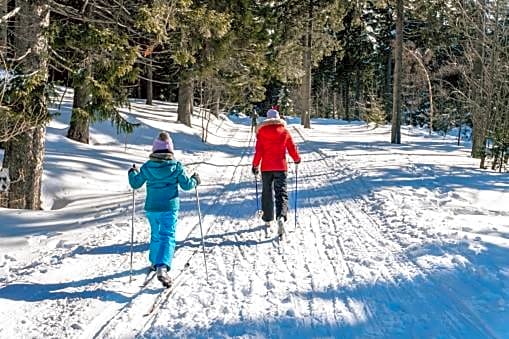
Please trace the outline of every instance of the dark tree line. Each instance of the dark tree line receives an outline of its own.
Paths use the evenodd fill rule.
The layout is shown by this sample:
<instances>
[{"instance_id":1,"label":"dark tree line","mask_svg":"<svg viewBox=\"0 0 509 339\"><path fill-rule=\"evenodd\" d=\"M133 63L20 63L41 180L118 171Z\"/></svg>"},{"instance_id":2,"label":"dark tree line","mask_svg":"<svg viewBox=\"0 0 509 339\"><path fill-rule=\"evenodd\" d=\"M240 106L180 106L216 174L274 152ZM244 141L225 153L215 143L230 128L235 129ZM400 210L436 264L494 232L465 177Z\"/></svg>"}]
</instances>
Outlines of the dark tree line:
<instances>
[{"instance_id":1,"label":"dark tree line","mask_svg":"<svg viewBox=\"0 0 509 339\"><path fill-rule=\"evenodd\" d=\"M442 131L469 126L473 129L472 155L481 159L481 167L486 166L486 157L492 157L492 167L501 169L506 162L509 142L508 91L507 77L509 64L507 0L433 0L429 1L403 0L326 1L322 0L239 1L163 0L88 1L84 0L1 0L0 5L0 95L0 144L4 149L3 167L9 168L12 181L5 205L14 208L40 208L40 194L45 127L51 117L47 109L56 83L74 89L72 116L67 137L88 144L90 123L109 119L122 132L130 132L134 127L119 114L118 107L129 104L128 97L144 98L149 106L155 100L178 101L178 122L192 127L194 107L199 108L203 127L209 118L239 105L249 113L254 105L264 109L279 103L283 114L300 116L302 125L310 129L312 116L351 120L360 119L378 124L392 122L391 142L401 143L400 125L407 124L426 126L432 131ZM201 138L206 141L206 131Z\"/></svg>"}]
</instances>

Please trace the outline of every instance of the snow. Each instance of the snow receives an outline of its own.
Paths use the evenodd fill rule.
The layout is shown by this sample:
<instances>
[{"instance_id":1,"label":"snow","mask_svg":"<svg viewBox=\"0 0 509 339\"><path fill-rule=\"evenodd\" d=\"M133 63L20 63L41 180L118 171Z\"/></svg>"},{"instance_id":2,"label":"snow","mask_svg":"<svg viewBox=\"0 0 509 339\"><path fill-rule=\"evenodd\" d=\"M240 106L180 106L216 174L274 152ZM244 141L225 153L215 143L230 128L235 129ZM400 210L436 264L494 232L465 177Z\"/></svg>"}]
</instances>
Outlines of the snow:
<instances>
[{"instance_id":1,"label":"snow","mask_svg":"<svg viewBox=\"0 0 509 339\"><path fill-rule=\"evenodd\" d=\"M429 135L427 130L403 128L403 145L390 145L390 127L373 128L363 123L313 119L311 129L302 129L297 120L289 118L289 127L304 160L297 171L291 164L288 176L290 207L288 239L280 244L256 216L255 184L251 169L254 139L250 132L250 117L212 120L207 143L201 143L201 119L193 116L193 129L176 123L176 104L159 102L150 107L133 100L131 110L125 109L126 118L141 124L132 135L118 135L108 122L93 125L90 146L66 139L73 92L66 91L59 115L48 127L43 183L44 210L36 211L0 209L0 338L77 338L228 337L253 338L280 337L393 338L452 338L509 337L509 176L477 168L478 161L469 157L469 149L456 145L456 138ZM145 162L154 136L161 130L171 132L178 159L183 162L188 173L199 172L203 182L197 191L201 209L208 277L205 270L195 192L182 192L177 248L171 274L175 279L175 288L152 315L144 316L162 288L155 278L144 290L140 289L146 270L149 229L143 213L144 188L135 192L134 235L132 280L130 284L130 243L133 194L127 183L127 168ZM298 186L297 223L295 228L295 179Z\"/></svg>"}]
</instances>

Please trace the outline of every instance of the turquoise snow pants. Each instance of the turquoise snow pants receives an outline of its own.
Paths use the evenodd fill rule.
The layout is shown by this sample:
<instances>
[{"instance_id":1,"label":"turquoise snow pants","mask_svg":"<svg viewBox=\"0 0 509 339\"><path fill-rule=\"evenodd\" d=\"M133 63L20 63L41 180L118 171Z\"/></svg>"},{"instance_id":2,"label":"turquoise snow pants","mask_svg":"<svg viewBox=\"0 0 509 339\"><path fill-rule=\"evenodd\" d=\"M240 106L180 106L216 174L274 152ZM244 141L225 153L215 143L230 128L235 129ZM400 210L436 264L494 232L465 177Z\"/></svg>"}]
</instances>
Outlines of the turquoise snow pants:
<instances>
[{"instance_id":1,"label":"turquoise snow pants","mask_svg":"<svg viewBox=\"0 0 509 339\"><path fill-rule=\"evenodd\" d=\"M162 212L152 212L146 211L146 216L150 224L151 230L151 236L149 248L149 260L152 265L158 266L165 264L170 270L171 264L175 249L175 232L178 215L178 210Z\"/></svg>"}]
</instances>

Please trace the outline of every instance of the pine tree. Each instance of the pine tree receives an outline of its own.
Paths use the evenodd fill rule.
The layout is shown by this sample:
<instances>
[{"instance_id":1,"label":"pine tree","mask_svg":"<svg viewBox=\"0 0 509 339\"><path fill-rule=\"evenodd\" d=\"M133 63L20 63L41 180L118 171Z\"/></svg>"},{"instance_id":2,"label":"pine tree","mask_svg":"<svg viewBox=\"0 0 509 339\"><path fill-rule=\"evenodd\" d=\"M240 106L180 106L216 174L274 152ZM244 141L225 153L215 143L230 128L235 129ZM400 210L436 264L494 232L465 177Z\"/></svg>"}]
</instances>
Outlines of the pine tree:
<instances>
[{"instance_id":1,"label":"pine tree","mask_svg":"<svg viewBox=\"0 0 509 339\"><path fill-rule=\"evenodd\" d=\"M271 43L268 53L272 78L292 88L294 84L300 85L300 93L293 96L300 99L295 101L295 109L301 116L301 123L306 127L310 127L309 120L313 113L312 83L313 75L313 70L323 58L331 54L340 47L333 34L342 27L342 21L347 5L341 1L332 1L310 0L304 1L288 0L279 2L273 6L268 6L267 11L268 23L272 28Z\"/></svg>"},{"instance_id":2,"label":"pine tree","mask_svg":"<svg viewBox=\"0 0 509 339\"><path fill-rule=\"evenodd\" d=\"M13 76L13 80L9 82L9 88L2 99L2 105L13 119L8 122L25 121L28 127L5 142L5 150L3 162L3 167L8 168L11 180L11 184L7 199L7 207L25 209L41 209L41 187L43 158L44 154L45 124L49 118L47 103L50 90L47 84L47 38L44 33L49 24L49 5L44 1L29 1L17 3L19 10L13 19L15 23L12 33L13 39L13 59L20 61L6 72ZM8 128L18 128L11 124Z\"/></svg>"},{"instance_id":3,"label":"pine tree","mask_svg":"<svg viewBox=\"0 0 509 339\"><path fill-rule=\"evenodd\" d=\"M164 1L154 1L141 9L142 15L138 24L142 29L155 37L155 44L159 45L159 52L168 50L170 58L166 61L179 75L177 81L179 85L178 106L178 116L177 121L191 126L191 115L193 106L194 88L194 82L198 76L202 67L210 62L209 58L213 55L214 47L227 33L230 28L230 18L228 14L214 9L214 3L202 4L198 1L180 1L173 5Z\"/></svg>"},{"instance_id":4,"label":"pine tree","mask_svg":"<svg viewBox=\"0 0 509 339\"><path fill-rule=\"evenodd\" d=\"M53 51L52 64L58 69L62 69L70 79L74 90L73 111L67 136L71 139L85 143L89 142L89 126L93 121L110 120L120 130L128 132L132 131L133 126L122 118L118 111L118 107L127 104L127 91L124 85L134 82L136 74L134 66L137 55L137 47L130 44L128 33L120 25L125 24L133 25L130 18L112 17L110 23L99 19L103 14L104 7L94 4L89 4L82 8L75 3L76 11L81 10L81 15L76 15L71 11L72 7L66 6L64 12L58 11L54 14L55 20L51 30L52 34L51 46ZM109 5L110 10L114 13L114 5Z\"/></svg>"}]
</instances>

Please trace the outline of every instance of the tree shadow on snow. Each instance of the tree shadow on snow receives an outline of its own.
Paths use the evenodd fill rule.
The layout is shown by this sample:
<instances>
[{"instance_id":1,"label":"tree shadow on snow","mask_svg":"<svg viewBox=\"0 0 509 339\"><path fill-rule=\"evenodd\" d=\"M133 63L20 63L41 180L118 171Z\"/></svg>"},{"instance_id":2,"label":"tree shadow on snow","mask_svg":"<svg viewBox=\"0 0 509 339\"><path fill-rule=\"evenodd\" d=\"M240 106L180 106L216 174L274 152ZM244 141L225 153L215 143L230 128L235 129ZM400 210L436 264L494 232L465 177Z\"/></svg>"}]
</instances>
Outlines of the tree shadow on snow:
<instances>
[{"instance_id":1,"label":"tree shadow on snow","mask_svg":"<svg viewBox=\"0 0 509 339\"><path fill-rule=\"evenodd\" d=\"M72 252L71 257L77 254L82 255L95 255L116 254L120 255L131 251L131 246L130 241L126 243L109 245L105 246L101 246L87 247L80 246ZM146 242L142 243L136 242L133 245L132 249L134 253L147 251L149 248L149 244Z\"/></svg>"},{"instance_id":2,"label":"tree shadow on snow","mask_svg":"<svg viewBox=\"0 0 509 339\"><path fill-rule=\"evenodd\" d=\"M269 237L259 236L264 234L265 226L258 226L256 227L218 234L210 234L204 236L204 247L227 246L235 246L239 247L244 246L253 246L275 242L276 237L272 236ZM177 242L177 249L183 247L202 247L201 237L189 237L183 241ZM236 236L251 236L251 239L235 239Z\"/></svg>"},{"instance_id":3,"label":"tree shadow on snow","mask_svg":"<svg viewBox=\"0 0 509 339\"><path fill-rule=\"evenodd\" d=\"M87 285L95 285L109 280L123 278L130 275L130 270L126 270L118 273L80 280L61 283L48 284L36 283L12 283L0 288L0 298L15 300L20 300L30 302L35 302L45 300L72 299L98 299L106 301L111 301L119 303L125 303L132 299L118 292L107 290L100 288L96 289ZM145 273L145 269L133 270L133 275L139 275ZM83 289L81 292L79 289Z\"/></svg>"},{"instance_id":4,"label":"tree shadow on snow","mask_svg":"<svg viewBox=\"0 0 509 339\"><path fill-rule=\"evenodd\" d=\"M351 172L347 169L340 170L328 169L321 173L316 173L309 176L299 176L298 180L300 184L298 188L298 207L309 207L326 206L342 200L348 200L355 198L367 197L372 193L386 189L410 188L416 190L423 188L441 194L446 194L462 188L468 188L486 191L507 192L509 188L509 176L496 173L488 173L482 170L468 169L453 166L446 170L439 166L432 164L419 164L417 168L411 170L404 168L381 168L370 171L373 175L365 176L358 172ZM303 188L303 183L312 181L314 176L325 176L330 179L324 187L315 188L311 185L306 185L311 188ZM294 197L294 189L289 181L289 197L291 201ZM291 202L288 207L294 207Z\"/></svg>"}]
</instances>

